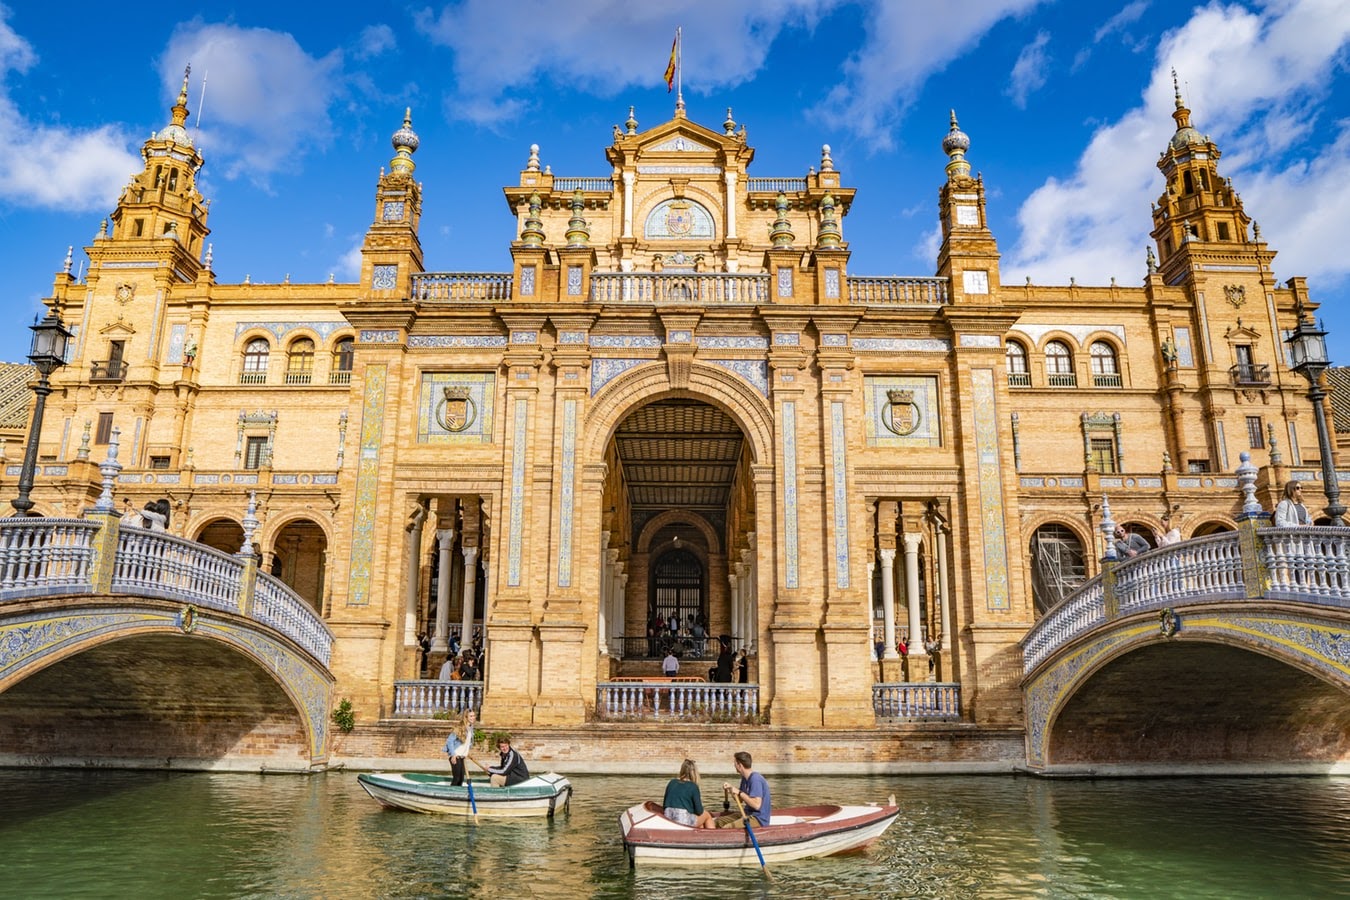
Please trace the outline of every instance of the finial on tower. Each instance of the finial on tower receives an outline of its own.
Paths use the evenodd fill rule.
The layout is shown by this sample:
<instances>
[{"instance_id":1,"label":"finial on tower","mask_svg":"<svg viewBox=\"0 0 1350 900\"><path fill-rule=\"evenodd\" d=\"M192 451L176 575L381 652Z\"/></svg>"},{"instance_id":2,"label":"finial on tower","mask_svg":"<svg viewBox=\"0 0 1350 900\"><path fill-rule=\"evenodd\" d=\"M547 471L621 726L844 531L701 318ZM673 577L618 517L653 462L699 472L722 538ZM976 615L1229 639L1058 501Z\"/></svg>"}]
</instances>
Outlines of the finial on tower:
<instances>
[{"instance_id":1,"label":"finial on tower","mask_svg":"<svg viewBox=\"0 0 1350 900\"><path fill-rule=\"evenodd\" d=\"M735 131L736 124L732 115L732 107L727 107L727 116L723 123L724 129L724 133L728 136L733 136Z\"/></svg>"},{"instance_id":2,"label":"finial on tower","mask_svg":"<svg viewBox=\"0 0 1350 900\"><path fill-rule=\"evenodd\" d=\"M539 150L539 144L531 144L529 148L529 154L525 171L536 172L540 171Z\"/></svg>"},{"instance_id":3,"label":"finial on tower","mask_svg":"<svg viewBox=\"0 0 1350 900\"><path fill-rule=\"evenodd\" d=\"M420 141L416 133L411 128L411 108L407 107L402 125L391 137L391 142L396 152L395 156L390 163L390 174L401 174L410 175L415 168L415 164L412 159L412 154L418 149Z\"/></svg>"},{"instance_id":4,"label":"finial on tower","mask_svg":"<svg viewBox=\"0 0 1350 900\"><path fill-rule=\"evenodd\" d=\"M965 153L970 147L970 137L960 130L955 110L950 111L950 125L949 132L942 142L943 151L949 156L950 160L946 167L949 180L953 180L958 177L969 177L970 165L965 159Z\"/></svg>"},{"instance_id":5,"label":"finial on tower","mask_svg":"<svg viewBox=\"0 0 1350 900\"><path fill-rule=\"evenodd\" d=\"M827 172L834 171L834 166L831 154L831 149L829 144L823 144L821 150L821 163L820 172Z\"/></svg>"}]
</instances>

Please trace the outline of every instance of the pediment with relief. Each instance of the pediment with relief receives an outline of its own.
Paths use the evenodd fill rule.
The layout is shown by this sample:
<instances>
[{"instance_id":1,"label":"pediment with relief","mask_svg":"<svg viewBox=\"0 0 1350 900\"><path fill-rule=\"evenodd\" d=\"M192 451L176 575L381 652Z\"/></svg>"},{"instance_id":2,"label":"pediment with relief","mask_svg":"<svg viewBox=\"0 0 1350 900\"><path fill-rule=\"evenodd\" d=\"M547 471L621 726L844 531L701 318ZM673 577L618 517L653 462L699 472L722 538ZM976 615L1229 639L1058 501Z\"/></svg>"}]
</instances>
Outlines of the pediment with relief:
<instances>
[{"instance_id":1,"label":"pediment with relief","mask_svg":"<svg viewBox=\"0 0 1350 900\"><path fill-rule=\"evenodd\" d=\"M1261 333L1247 326L1242 325L1241 320L1238 320L1237 327L1226 329L1224 337L1231 342L1252 342L1261 337Z\"/></svg>"},{"instance_id":2,"label":"pediment with relief","mask_svg":"<svg viewBox=\"0 0 1350 900\"><path fill-rule=\"evenodd\" d=\"M114 335L123 336L129 336L136 333L136 329L124 320L120 318L115 321L110 322L101 328L99 333L106 336Z\"/></svg>"},{"instance_id":3,"label":"pediment with relief","mask_svg":"<svg viewBox=\"0 0 1350 900\"><path fill-rule=\"evenodd\" d=\"M716 148L707 146L684 135L675 135L655 144L645 148L647 152L713 152Z\"/></svg>"}]
</instances>

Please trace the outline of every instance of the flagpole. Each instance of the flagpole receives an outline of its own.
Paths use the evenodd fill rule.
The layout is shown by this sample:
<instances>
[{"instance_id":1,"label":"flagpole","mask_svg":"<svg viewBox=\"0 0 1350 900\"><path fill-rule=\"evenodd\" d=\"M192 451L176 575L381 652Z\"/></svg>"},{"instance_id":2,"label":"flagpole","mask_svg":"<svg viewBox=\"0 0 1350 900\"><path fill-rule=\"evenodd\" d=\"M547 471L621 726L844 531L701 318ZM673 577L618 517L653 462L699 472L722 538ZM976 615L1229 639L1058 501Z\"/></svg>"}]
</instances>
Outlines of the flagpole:
<instances>
[{"instance_id":1,"label":"flagpole","mask_svg":"<svg viewBox=\"0 0 1350 900\"><path fill-rule=\"evenodd\" d=\"M677 109L683 110L684 104L682 94L682 26L677 26L676 43L676 67L677 89Z\"/></svg>"}]
</instances>

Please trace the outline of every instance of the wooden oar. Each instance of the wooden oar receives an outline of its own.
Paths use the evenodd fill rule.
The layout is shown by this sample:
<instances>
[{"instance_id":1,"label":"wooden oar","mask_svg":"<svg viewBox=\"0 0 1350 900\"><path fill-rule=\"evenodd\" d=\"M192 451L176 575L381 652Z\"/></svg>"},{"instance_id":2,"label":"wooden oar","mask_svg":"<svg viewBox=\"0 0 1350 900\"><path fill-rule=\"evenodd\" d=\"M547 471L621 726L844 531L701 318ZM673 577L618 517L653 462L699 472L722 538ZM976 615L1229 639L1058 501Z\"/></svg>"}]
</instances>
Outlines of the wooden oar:
<instances>
[{"instance_id":1,"label":"wooden oar","mask_svg":"<svg viewBox=\"0 0 1350 900\"><path fill-rule=\"evenodd\" d=\"M480 824L479 821L477 806L471 779L466 779L466 783L468 788L468 794L475 825Z\"/></svg>"},{"instance_id":2,"label":"wooden oar","mask_svg":"<svg viewBox=\"0 0 1350 900\"><path fill-rule=\"evenodd\" d=\"M772 881L772 875L768 869L765 860L751 824L751 819L746 813L745 809L739 797L739 791L736 791L733 795L744 824L746 830L761 865L762 871L767 878Z\"/></svg>"}]
</instances>

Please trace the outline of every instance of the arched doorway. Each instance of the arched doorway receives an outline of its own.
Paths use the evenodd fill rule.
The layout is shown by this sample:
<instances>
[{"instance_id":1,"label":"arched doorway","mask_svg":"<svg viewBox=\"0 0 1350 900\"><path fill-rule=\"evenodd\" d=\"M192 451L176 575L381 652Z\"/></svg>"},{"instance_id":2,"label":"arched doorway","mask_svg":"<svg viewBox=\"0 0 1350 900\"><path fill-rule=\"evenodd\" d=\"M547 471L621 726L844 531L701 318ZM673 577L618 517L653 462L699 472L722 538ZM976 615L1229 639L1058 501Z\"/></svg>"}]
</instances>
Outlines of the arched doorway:
<instances>
[{"instance_id":1,"label":"arched doorway","mask_svg":"<svg viewBox=\"0 0 1350 900\"><path fill-rule=\"evenodd\" d=\"M244 535L242 527L237 523L229 519L222 518L210 521L199 530L196 541L228 554L235 554L241 551Z\"/></svg>"},{"instance_id":2,"label":"arched doorway","mask_svg":"<svg viewBox=\"0 0 1350 900\"><path fill-rule=\"evenodd\" d=\"M289 522L273 536L271 544L271 561L269 571L311 604L317 610L322 612L322 600L325 583L327 538L323 528L312 520L300 519Z\"/></svg>"},{"instance_id":3,"label":"arched doorway","mask_svg":"<svg viewBox=\"0 0 1350 900\"><path fill-rule=\"evenodd\" d=\"M699 559L690 550L673 547L654 559L651 566L649 606L651 617L663 620L676 630L692 629L693 623L706 620L706 582L704 569Z\"/></svg>"}]
</instances>

